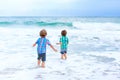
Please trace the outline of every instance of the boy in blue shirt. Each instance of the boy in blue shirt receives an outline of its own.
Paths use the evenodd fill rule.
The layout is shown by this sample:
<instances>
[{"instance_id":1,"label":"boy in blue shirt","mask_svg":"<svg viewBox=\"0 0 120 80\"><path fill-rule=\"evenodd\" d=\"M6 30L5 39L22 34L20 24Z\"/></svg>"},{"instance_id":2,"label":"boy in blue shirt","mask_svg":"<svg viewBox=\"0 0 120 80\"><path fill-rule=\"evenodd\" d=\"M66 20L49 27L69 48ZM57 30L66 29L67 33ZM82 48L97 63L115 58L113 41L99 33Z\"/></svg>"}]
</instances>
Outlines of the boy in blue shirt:
<instances>
[{"instance_id":1,"label":"boy in blue shirt","mask_svg":"<svg viewBox=\"0 0 120 80\"><path fill-rule=\"evenodd\" d=\"M38 61L38 65L39 67L41 63L41 67L45 68L43 67L45 67L46 55L46 45L48 45L56 52L58 51L51 45L50 41L46 38L47 32L45 29L42 29L39 34L40 34L40 38L38 38L38 39L33 45L33 47L37 45L35 44L39 45L37 47L38 59L37 57ZM42 64L41 62L42 59Z\"/></svg>"}]
</instances>

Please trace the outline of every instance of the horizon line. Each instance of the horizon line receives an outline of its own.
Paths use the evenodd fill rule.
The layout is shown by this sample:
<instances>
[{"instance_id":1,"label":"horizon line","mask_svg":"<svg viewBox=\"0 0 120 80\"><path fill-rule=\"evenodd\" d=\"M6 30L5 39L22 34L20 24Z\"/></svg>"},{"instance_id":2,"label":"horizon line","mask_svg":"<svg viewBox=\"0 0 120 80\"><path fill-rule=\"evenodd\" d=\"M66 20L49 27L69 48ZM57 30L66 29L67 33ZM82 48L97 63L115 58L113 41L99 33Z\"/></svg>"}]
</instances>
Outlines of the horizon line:
<instances>
[{"instance_id":1,"label":"horizon line","mask_svg":"<svg viewBox=\"0 0 120 80\"><path fill-rule=\"evenodd\" d=\"M107 18L112 17L118 17L119 19L120 16L0 16L0 18L11 17L18 17L18 18L22 17L20 18L24 17L28 18L33 17L84 17L82 18L87 17L102 17L100 18L105 17L103 18L107 17L105 18L109 17Z\"/></svg>"}]
</instances>

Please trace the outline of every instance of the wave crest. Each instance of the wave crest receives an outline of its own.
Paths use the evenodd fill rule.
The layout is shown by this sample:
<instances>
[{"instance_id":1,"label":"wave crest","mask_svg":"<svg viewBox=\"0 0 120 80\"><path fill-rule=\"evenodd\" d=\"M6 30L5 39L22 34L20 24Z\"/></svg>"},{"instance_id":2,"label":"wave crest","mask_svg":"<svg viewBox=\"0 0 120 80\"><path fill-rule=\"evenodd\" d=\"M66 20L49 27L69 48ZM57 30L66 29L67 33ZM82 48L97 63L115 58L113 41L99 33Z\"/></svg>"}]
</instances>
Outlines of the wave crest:
<instances>
[{"instance_id":1,"label":"wave crest","mask_svg":"<svg viewBox=\"0 0 120 80\"><path fill-rule=\"evenodd\" d=\"M5 25L3 26L16 25L20 25L31 26L29 25L34 26L32 25L37 26L68 26L68 27L72 26L72 23L70 22L51 22L37 21L21 21L23 22L19 21L1 21L0 24L0 26L3 25L1 26Z\"/></svg>"}]
</instances>

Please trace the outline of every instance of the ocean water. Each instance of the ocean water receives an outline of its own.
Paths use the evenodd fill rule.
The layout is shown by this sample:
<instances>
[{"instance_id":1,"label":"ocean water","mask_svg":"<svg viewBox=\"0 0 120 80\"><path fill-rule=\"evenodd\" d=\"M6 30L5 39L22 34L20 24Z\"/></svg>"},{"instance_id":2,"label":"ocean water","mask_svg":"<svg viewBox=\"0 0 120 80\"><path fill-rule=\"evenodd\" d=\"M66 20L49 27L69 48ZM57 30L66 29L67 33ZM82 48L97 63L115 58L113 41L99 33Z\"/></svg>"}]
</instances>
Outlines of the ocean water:
<instances>
[{"instance_id":1,"label":"ocean water","mask_svg":"<svg viewBox=\"0 0 120 80\"><path fill-rule=\"evenodd\" d=\"M0 79L3 80L64 80L116 80L120 80L120 26L120 17L0 17ZM58 49L58 52L54 52L48 45L47 48L47 55L46 68L37 68L37 56L36 47L33 48L32 45L37 39L39 36L39 31L42 29L46 29L48 33L47 37L55 48ZM68 59L66 60L61 60L59 51L60 46L55 44L59 41L61 30L67 29L67 35L69 39L68 51L67 56L68 54Z\"/></svg>"}]
</instances>

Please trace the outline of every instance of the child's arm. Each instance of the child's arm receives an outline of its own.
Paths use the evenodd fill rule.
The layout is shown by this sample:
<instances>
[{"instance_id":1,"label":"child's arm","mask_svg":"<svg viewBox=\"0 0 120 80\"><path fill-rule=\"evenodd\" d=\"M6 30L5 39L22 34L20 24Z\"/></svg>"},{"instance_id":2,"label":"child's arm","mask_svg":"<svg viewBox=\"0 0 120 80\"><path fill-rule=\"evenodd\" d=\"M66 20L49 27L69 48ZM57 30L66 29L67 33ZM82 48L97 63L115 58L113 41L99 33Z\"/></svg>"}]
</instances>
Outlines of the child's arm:
<instances>
[{"instance_id":1,"label":"child's arm","mask_svg":"<svg viewBox=\"0 0 120 80\"><path fill-rule=\"evenodd\" d=\"M55 44L60 45L63 43L60 42Z\"/></svg>"},{"instance_id":2,"label":"child's arm","mask_svg":"<svg viewBox=\"0 0 120 80\"><path fill-rule=\"evenodd\" d=\"M34 42L33 47L36 46L36 42L35 44Z\"/></svg>"},{"instance_id":3,"label":"child's arm","mask_svg":"<svg viewBox=\"0 0 120 80\"><path fill-rule=\"evenodd\" d=\"M57 48L56 50L51 44L50 47L56 52L57 52Z\"/></svg>"}]
</instances>

